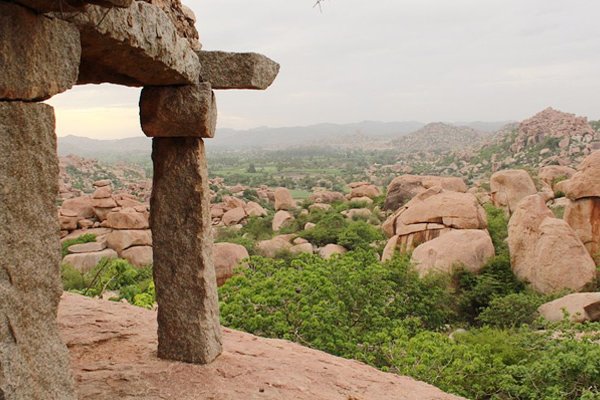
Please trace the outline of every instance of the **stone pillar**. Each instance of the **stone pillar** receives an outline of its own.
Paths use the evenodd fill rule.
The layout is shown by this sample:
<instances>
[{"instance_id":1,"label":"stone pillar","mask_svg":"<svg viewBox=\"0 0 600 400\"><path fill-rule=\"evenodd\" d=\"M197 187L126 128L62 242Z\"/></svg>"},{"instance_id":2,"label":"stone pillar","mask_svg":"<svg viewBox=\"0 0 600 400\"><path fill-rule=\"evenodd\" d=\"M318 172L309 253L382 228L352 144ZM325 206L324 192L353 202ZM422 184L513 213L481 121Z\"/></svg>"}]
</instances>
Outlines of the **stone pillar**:
<instances>
[{"instance_id":1,"label":"stone pillar","mask_svg":"<svg viewBox=\"0 0 600 400\"><path fill-rule=\"evenodd\" d=\"M212 254L212 240L207 169L203 139L196 137L160 137L153 139L152 155L154 171L150 221L153 237L154 278L158 304L158 357L192 363L210 363L222 352L216 280Z\"/></svg>"},{"instance_id":2,"label":"stone pillar","mask_svg":"<svg viewBox=\"0 0 600 400\"><path fill-rule=\"evenodd\" d=\"M75 399L67 349L60 340L56 321L57 309L62 290L59 271L60 254L59 237L59 227L55 202L58 192L58 161L56 150L55 121L52 107L42 104L19 102L0 102L0 399Z\"/></svg>"}]
</instances>

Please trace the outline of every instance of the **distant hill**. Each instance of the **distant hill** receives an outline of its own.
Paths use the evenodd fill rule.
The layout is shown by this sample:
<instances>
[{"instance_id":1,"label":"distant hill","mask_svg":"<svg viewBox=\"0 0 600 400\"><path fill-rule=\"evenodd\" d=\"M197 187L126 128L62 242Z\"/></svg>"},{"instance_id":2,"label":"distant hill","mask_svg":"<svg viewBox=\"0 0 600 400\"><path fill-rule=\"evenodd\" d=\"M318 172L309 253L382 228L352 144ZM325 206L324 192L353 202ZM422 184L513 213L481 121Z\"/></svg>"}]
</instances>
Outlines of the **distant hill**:
<instances>
[{"instance_id":1,"label":"distant hill","mask_svg":"<svg viewBox=\"0 0 600 400\"><path fill-rule=\"evenodd\" d=\"M452 150L456 150L482 143L490 135L466 126L456 126L444 123L438 122L436 123L431 123L412 133L402 136L391 141L390 143L401 152L435 152Z\"/></svg>"},{"instance_id":2,"label":"distant hill","mask_svg":"<svg viewBox=\"0 0 600 400\"><path fill-rule=\"evenodd\" d=\"M390 141L411 134L416 137L425 124L416 121L390 122L363 121L358 123L346 124L326 123L306 126L271 128L266 126L247 130L219 129L214 139L206 140L208 152L228 150L277 150L302 147L337 148L364 148L373 149L390 148ZM103 162L136 161L148 160L151 152L151 139L143 136L112 140L100 140L70 135L58 138L58 150L61 157L73 154L81 157L98 159ZM471 126L480 127L482 131L495 127L498 123L473 122L464 124L465 127ZM451 146L452 136L448 136L447 146ZM429 139L423 138L425 144Z\"/></svg>"}]
</instances>

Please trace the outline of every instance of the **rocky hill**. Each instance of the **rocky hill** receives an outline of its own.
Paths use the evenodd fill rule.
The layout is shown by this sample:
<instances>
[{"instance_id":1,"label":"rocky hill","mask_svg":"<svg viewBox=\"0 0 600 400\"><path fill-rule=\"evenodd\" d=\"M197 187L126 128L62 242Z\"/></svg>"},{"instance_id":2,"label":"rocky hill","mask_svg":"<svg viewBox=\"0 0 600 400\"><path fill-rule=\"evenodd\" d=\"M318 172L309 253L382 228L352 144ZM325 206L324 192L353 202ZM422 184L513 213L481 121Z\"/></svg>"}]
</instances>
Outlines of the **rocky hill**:
<instances>
[{"instance_id":1,"label":"rocky hill","mask_svg":"<svg viewBox=\"0 0 600 400\"><path fill-rule=\"evenodd\" d=\"M157 331L156 312L124 304L87 298L78 295L64 294L60 305L58 318L62 337L69 348L79 399L100 400L121 398L147 400L170 399L232 399L381 400L457 400L461 397L446 394L432 386L409 378L382 372L361 363L336 357L286 341L267 339L224 328L224 352L214 363L205 366L167 361L156 358Z\"/></svg>"},{"instance_id":2,"label":"rocky hill","mask_svg":"<svg viewBox=\"0 0 600 400\"><path fill-rule=\"evenodd\" d=\"M436 152L452 150L456 150L482 143L487 135L470 127L464 126L456 126L439 122L431 123L416 131L392 141L391 144L398 148L400 152L406 153L419 152Z\"/></svg>"}]
</instances>

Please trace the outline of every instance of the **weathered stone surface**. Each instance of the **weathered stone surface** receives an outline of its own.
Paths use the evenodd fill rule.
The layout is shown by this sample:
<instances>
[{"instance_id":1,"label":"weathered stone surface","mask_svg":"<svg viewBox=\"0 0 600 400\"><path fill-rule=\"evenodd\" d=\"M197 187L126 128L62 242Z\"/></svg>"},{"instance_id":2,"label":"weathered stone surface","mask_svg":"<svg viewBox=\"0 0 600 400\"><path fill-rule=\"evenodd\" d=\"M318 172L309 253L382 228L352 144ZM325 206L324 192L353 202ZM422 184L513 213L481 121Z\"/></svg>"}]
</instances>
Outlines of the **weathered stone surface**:
<instances>
[{"instance_id":1,"label":"weathered stone surface","mask_svg":"<svg viewBox=\"0 0 600 400\"><path fill-rule=\"evenodd\" d=\"M118 255L114 250L110 249L104 249L104 250L92 252L84 253L79 253L69 254L63 258L62 263L70 265L80 272L86 272L92 269L104 258L109 259L114 259L118 257Z\"/></svg>"},{"instance_id":2,"label":"weathered stone surface","mask_svg":"<svg viewBox=\"0 0 600 400\"><path fill-rule=\"evenodd\" d=\"M94 214L92 199L88 196L75 197L77 198L68 199L64 201L61 207L62 210L70 210L75 211L77 216L80 218L93 218Z\"/></svg>"},{"instance_id":3,"label":"weathered stone surface","mask_svg":"<svg viewBox=\"0 0 600 400\"><path fill-rule=\"evenodd\" d=\"M286 188L280 187L275 189L274 193L275 199L275 211L283 210L287 210L289 211L295 209L297 206L295 201L292 197L291 192Z\"/></svg>"},{"instance_id":4,"label":"weathered stone surface","mask_svg":"<svg viewBox=\"0 0 600 400\"><path fill-rule=\"evenodd\" d=\"M180 0L142 0L148 3L158 6L161 10L165 12L172 22L177 30L178 34L189 41L193 50L199 51L202 47L202 46L199 40L199 35L195 27L196 17L193 11L188 7L182 4Z\"/></svg>"},{"instance_id":5,"label":"weathered stone surface","mask_svg":"<svg viewBox=\"0 0 600 400\"><path fill-rule=\"evenodd\" d=\"M69 247L68 252L72 254L75 253L84 253L102 251L107 247L105 242L104 241L100 242L92 242L79 244L75 244Z\"/></svg>"},{"instance_id":6,"label":"weathered stone surface","mask_svg":"<svg viewBox=\"0 0 600 400\"><path fill-rule=\"evenodd\" d=\"M65 12L82 11L88 3L100 5L104 7L116 7L127 8L132 4L134 0L16 0L16 2L40 13L55 12Z\"/></svg>"},{"instance_id":7,"label":"weathered stone surface","mask_svg":"<svg viewBox=\"0 0 600 400\"><path fill-rule=\"evenodd\" d=\"M201 75L203 80L209 82L214 89L253 89L264 90L268 88L276 78L280 68L279 64L263 55L255 53L234 53L219 51L199 51L197 54L202 66Z\"/></svg>"},{"instance_id":8,"label":"weathered stone surface","mask_svg":"<svg viewBox=\"0 0 600 400\"><path fill-rule=\"evenodd\" d=\"M505 208L511 215L516 209L518 204L523 198L538 193L535 185L529 174L524 170L503 170L495 173L491 176L490 181L491 193L492 201L495 206Z\"/></svg>"},{"instance_id":9,"label":"weathered stone surface","mask_svg":"<svg viewBox=\"0 0 600 400\"><path fill-rule=\"evenodd\" d=\"M289 225L294 219L294 217L289 212L282 210L276 212L273 218L272 223L272 230L276 232L285 227Z\"/></svg>"},{"instance_id":10,"label":"weathered stone surface","mask_svg":"<svg viewBox=\"0 0 600 400\"><path fill-rule=\"evenodd\" d=\"M347 252L347 250L342 246L335 244L327 244L319 250L319 255L323 258L328 259L337 254L343 254Z\"/></svg>"},{"instance_id":11,"label":"weathered stone surface","mask_svg":"<svg viewBox=\"0 0 600 400\"><path fill-rule=\"evenodd\" d=\"M366 208L351 208L353 209L346 210L341 213L343 215L347 218L353 220L361 219L365 220L369 219L372 215L372 211L370 209Z\"/></svg>"},{"instance_id":12,"label":"weathered stone surface","mask_svg":"<svg viewBox=\"0 0 600 400\"><path fill-rule=\"evenodd\" d=\"M543 184L548 187L554 190L554 185L559 181L563 181L572 177L576 172L576 170L567 166L555 165L543 166L545 167L540 168L538 176Z\"/></svg>"},{"instance_id":13,"label":"weathered stone surface","mask_svg":"<svg viewBox=\"0 0 600 400\"><path fill-rule=\"evenodd\" d=\"M175 27L167 15L159 7L139 1L133 3L131 7L124 9L112 9L108 14L106 8L98 6L88 6L84 12L76 13L55 14L59 17L63 17L71 21L79 28L81 35L82 54L78 84L106 82L130 86L171 85L192 85L198 82L200 71L200 63L189 42L178 35Z\"/></svg>"},{"instance_id":14,"label":"weathered stone surface","mask_svg":"<svg viewBox=\"0 0 600 400\"><path fill-rule=\"evenodd\" d=\"M315 203L324 203L328 204L332 203L336 201L344 201L344 196L342 193L333 191L319 190L309 196L308 200Z\"/></svg>"},{"instance_id":15,"label":"weathered stone surface","mask_svg":"<svg viewBox=\"0 0 600 400\"><path fill-rule=\"evenodd\" d=\"M365 197L372 199L380 195L381 193L380 189L376 186L365 182L360 182L358 183L352 183L348 185L351 186L351 192L348 196L349 199L355 199Z\"/></svg>"},{"instance_id":16,"label":"weathered stone surface","mask_svg":"<svg viewBox=\"0 0 600 400\"><path fill-rule=\"evenodd\" d=\"M151 230L147 229L148 230L115 230L109 233L106 238L106 242L108 246L116 251L121 255L122 251L133 246L152 246L152 237Z\"/></svg>"},{"instance_id":17,"label":"weathered stone surface","mask_svg":"<svg viewBox=\"0 0 600 400\"><path fill-rule=\"evenodd\" d=\"M204 142L197 138L154 138L152 156L154 167L153 188L151 200L151 223L154 251L154 275L158 305L158 356L162 358L195 363L208 363L214 360L222 351L215 269L213 264L211 223L209 208L209 190Z\"/></svg>"},{"instance_id":18,"label":"weathered stone surface","mask_svg":"<svg viewBox=\"0 0 600 400\"><path fill-rule=\"evenodd\" d=\"M292 246L289 239L288 235L280 235L269 240L259 241L257 244L257 249L258 253L266 257L276 257L280 253L287 251L289 251Z\"/></svg>"},{"instance_id":19,"label":"weathered stone surface","mask_svg":"<svg viewBox=\"0 0 600 400\"><path fill-rule=\"evenodd\" d=\"M67 350L59 338L56 322L56 313L62 289L58 265L60 261L59 232L55 202L58 191L58 164L53 110L49 105L17 102L0 102L0 158L0 366L0 397L7 399L22 399L75 400Z\"/></svg>"},{"instance_id":20,"label":"weathered stone surface","mask_svg":"<svg viewBox=\"0 0 600 400\"><path fill-rule=\"evenodd\" d=\"M600 197L600 151L595 151L587 157L578 168L578 172L571 177L567 182L566 187L566 194L570 199L575 200L587 197Z\"/></svg>"},{"instance_id":21,"label":"weathered stone surface","mask_svg":"<svg viewBox=\"0 0 600 400\"><path fill-rule=\"evenodd\" d=\"M108 227L115 229L122 229L126 230L137 229L149 229L149 223L145 213L138 212L132 208L126 208L118 211L109 212L106 219Z\"/></svg>"},{"instance_id":22,"label":"weathered stone surface","mask_svg":"<svg viewBox=\"0 0 600 400\"><path fill-rule=\"evenodd\" d=\"M578 291L593 281L596 276L595 264L585 248L575 233L565 221L555 218L551 211L547 207L543 198L537 194L525 198L520 202L509 222L508 231L508 243L510 252L512 269L519 278L530 283L535 290L542 293L551 293L566 289Z\"/></svg>"},{"instance_id":23,"label":"weathered stone surface","mask_svg":"<svg viewBox=\"0 0 600 400\"><path fill-rule=\"evenodd\" d=\"M224 213L222 217L222 221L224 225L229 226L235 225L239 223L247 217L246 213L243 207L236 207Z\"/></svg>"},{"instance_id":24,"label":"weathered stone surface","mask_svg":"<svg viewBox=\"0 0 600 400\"><path fill-rule=\"evenodd\" d=\"M434 186L439 186L446 190L452 191L463 192L467 192L467 187L462 178L454 177L425 176L413 175L402 175L393 179L388 186L384 205L384 209L394 211L417 195Z\"/></svg>"},{"instance_id":25,"label":"weathered stone surface","mask_svg":"<svg viewBox=\"0 0 600 400\"><path fill-rule=\"evenodd\" d=\"M400 236L399 235L395 235L390 238L386 244L382 253L381 261L384 262L388 261L392 259L398 247L398 241Z\"/></svg>"},{"instance_id":26,"label":"weathered stone surface","mask_svg":"<svg viewBox=\"0 0 600 400\"><path fill-rule=\"evenodd\" d=\"M565 221L571 226L587 249L591 256L597 256L600 252L600 197L588 197L569 202L565 209L564 216Z\"/></svg>"},{"instance_id":27,"label":"weathered stone surface","mask_svg":"<svg viewBox=\"0 0 600 400\"><path fill-rule=\"evenodd\" d=\"M219 286L223 285L227 280L233 276L234 269L238 267L246 267L249 265L240 263L243 260L249 258L249 254L245 247L241 245L232 243L215 243L213 250L217 284Z\"/></svg>"},{"instance_id":28,"label":"weathered stone surface","mask_svg":"<svg viewBox=\"0 0 600 400\"><path fill-rule=\"evenodd\" d=\"M303 243L299 244L296 244L289 249L290 253L295 255L300 254L313 254L313 248L312 244L308 243Z\"/></svg>"},{"instance_id":29,"label":"weathered stone surface","mask_svg":"<svg viewBox=\"0 0 600 400\"><path fill-rule=\"evenodd\" d=\"M432 272L452 273L454 267L461 267L471 272L478 273L488 260L495 255L494 247L490 235L486 230L468 229L461 230L454 230L422 244L415 248L412 254L412 259L418 272L422 276Z\"/></svg>"},{"instance_id":30,"label":"weathered stone surface","mask_svg":"<svg viewBox=\"0 0 600 400\"><path fill-rule=\"evenodd\" d=\"M244 209L247 215L251 217L260 217L265 216L267 215L267 211L259 204L255 202L251 201L250 201L245 205Z\"/></svg>"},{"instance_id":31,"label":"weathered stone surface","mask_svg":"<svg viewBox=\"0 0 600 400\"><path fill-rule=\"evenodd\" d=\"M69 347L80 400L166 400L217 400L459 400L463 398L444 393L432 386L411 378L383 372L359 362L337 357L284 340L267 339L224 328L224 355L211 364L204 366L173 362L156 357L157 324L155 311L120 303L89 298L65 292L60 304L59 321L62 336Z\"/></svg>"},{"instance_id":32,"label":"weathered stone surface","mask_svg":"<svg viewBox=\"0 0 600 400\"><path fill-rule=\"evenodd\" d=\"M81 48L78 31L73 25L63 21L45 17L16 4L0 2L0 99L11 100L43 100L69 89L74 85L77 79Z\"/></svg>"},{"instance_id":33,"label":"weathered stone surface","mask_svg":"<svg viewBox=\"0 0 600 400\"><path fill-rule=\"evenodd\" d=\"M128 261L133 265L137 267L144 267L152 264L153 260L153 248L150 246L134 246L123 250L120 256Z\"/></svg>"},{"instance_id":34,"label":"weathered stone surface","mask_svg":"<svg viewBox=\"0 0 600 400\"><path fill-rule=\"evenodd\" d=\"M194 137L213 138L215 133L217 118L217 108L214 94L209 83L201 83L196 85L155 87L145 87L142 91L140 101L140 118L142 129L147 137Z\"/></svg>"},{"instance_id":35,"label":"weathered stone surface","mask_svg":"<svg viewBox=\"0 0 600 400\"><path fill-rule=\"evenodd\" d=\"M600 319L596 319L596 315L592 316L585 310L590 308L596 304L600 304L600 293L596 292L590 293L576 293L570 294L542 305L538 308L538 312L546 319L553 322L559 322L563 320L565 316L564 312L568 312L570 321L575 322L595 321Z\"/></svg>"}]
</instances>

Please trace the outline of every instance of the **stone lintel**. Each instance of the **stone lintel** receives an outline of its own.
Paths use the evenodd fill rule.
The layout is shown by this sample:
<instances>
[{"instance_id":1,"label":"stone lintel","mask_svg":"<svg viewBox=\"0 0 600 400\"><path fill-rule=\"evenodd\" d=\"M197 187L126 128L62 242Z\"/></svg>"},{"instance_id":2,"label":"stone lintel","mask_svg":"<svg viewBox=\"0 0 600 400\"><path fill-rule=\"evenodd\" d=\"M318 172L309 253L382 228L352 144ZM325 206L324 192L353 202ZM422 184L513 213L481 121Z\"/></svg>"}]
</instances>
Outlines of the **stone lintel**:
<instances>
[{"instance_id":1,"label":"stone lintel","mask_svg":"<svg viewBox=\"0 0 600 400\"><path fill-rule=\"evenodd\" d=\"M140 120L143 132L149 137L192 137L213 138L215 133L217 118L217 108L214 94L209 83L204 82L196 85L152 87L145 87L142 91L140 99Z\"/></svg>"},{"instance_id":2,"label":"stone lintel","mask_svg":"<svg viewBox=\"0 0 600 400\"><path fill-rule=\"evenodd\" d=\"M199 81L200 63L188 40L179 35L175 26L166 14L157 6L136 0L129 8L115 8L109 9L99 6L89 5L84 12L74 13L53 13L57 17L61 17L73 22L79 29L81 34L82 56L78 84L97 83L113 83L127 86L168 85L179 85L194 84Z\"/></svg>"},{"instance_id":3,"label":"stone lintel","mask_svg":"<svg viewBox=\"0 0 600 400\"><path fill-rule=\"evenodd\" d=\"M14 1L39 13L56 12L68 12L81 11L85 9L86 5L90 4L94 4L109 8L115 7L126 8L132 4L134 0L16 0Z\"/></svg>"},{"instance_id":4,"label":"stone lintel","mask_svg":"<svg viewBox=\"0 0 600 400\"><path fill-rule=\"evenodd\" d=\"M199 138L154 138L152 154L154 169L150 222L153 240L153 267L158 307L158 356L164 359L203 364L212 362L222 352L221 332L216 277L213 261L209 190L204 142Z\"/></svg>"},{"instance_id":5,"label":"stone lintel","mask_svg":"<svg viewBox=\"0 0 600 400\"><path fill-rule=\"evenodd\" d=\"M271 85L277 76L280 68L279 64L265 56L257 53L237 53L218 51L197 51L202 67L201 76L203 81L207 81L211 83L213 89L246 89L265 90Z\"/></svg>"},{"instance_id":6,"label":"stone lintel","mask_svg":"<svg viewBox=\"0 0 600 400\"><path fill-rule=\"evenodd\" d=\"M46 17L17 4L4 2L0 2L0 100L43 100L69 89L76 83L81 53L80 37L77 28L68 22Z\"/></svg>"}]
</instances>

